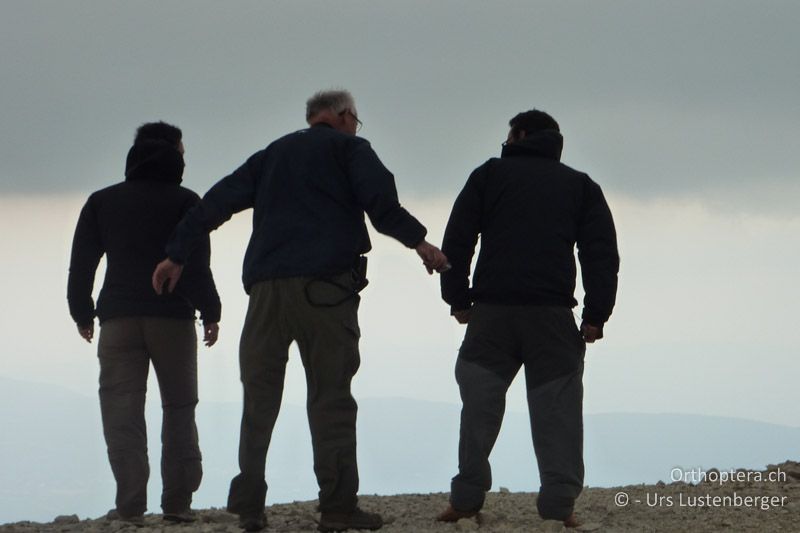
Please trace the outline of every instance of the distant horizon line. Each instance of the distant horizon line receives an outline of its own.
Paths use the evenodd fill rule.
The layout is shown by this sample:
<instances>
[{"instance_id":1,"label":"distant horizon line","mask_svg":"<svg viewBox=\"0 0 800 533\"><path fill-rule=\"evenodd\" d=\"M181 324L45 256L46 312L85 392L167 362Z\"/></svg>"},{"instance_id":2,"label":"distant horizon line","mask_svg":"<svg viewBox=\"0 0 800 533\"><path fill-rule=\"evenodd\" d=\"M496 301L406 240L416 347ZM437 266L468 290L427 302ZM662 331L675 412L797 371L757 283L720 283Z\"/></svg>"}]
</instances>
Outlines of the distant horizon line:
<instances>
[{"instance_id":1,"label":"distant horizon line","mask_svg":"<svg viewBox=\"0 0 800 533\"><path fill-rule=\"evenodd\" d=\"M793 425L741 417L708 413L696 413L661 411L656 412L640 411L584 411L584 417L625 416L688 417L727 420L768 425L768 426L792 429L800 429L800 423ZM438 400L433 400L391 395L393 396L367 396L355 398L359 405L372 401L405 401L439 405L461 409L461 404ZM97 396L78 391L65 385L36 381L24 380L0 374L0 380L8 380L24 385L34 385L52 388L63 391L88 400L96 400ZM241 400L235 401L224 401L204 400L200 398L198 405L220 405L225 406L242 405ZM282 407L305 409L305 405L292 402L283 402ZM505 413L526 415L528 411L517 409L507 409ZM155 406L149 405L149 409L158 410L160 405Z\"/></svg>"}]
</instances>

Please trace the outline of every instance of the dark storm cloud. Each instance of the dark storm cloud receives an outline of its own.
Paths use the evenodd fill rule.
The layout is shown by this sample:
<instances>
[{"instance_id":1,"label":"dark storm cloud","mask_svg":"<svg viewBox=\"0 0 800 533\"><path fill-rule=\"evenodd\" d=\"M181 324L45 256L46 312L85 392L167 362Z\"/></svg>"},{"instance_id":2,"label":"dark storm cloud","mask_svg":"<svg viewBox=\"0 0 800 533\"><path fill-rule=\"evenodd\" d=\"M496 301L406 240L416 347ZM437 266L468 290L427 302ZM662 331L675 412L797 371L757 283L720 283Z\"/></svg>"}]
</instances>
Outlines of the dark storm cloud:
<instances>
[{"instance_id":1,"label":"dark storm cloud","mask_svg":"<svg viewBox=\"0 0 800 533\"><path fill-rule=\"evenodd\" d=\"M795 57L800 41L793 22L800 19L800 4L785 2L496 2L217 2L6 2L0 27L3 74L0 144L1 192L88 191L121 178L124 157L136 126L145 120L169 119L184 128L187 143L187 180L201 191L274 137L303 126L303 101L316 89L338 84L352 88L366 126L363 131L396 175L402 191L430 194L453 194L473 167L499 151L508 119L518 111L537 106L555 114L566 136L565 161L594 175L607 190L643 197L695 195L710 198L723 191L748 190L757 181L782 198L784 187L796 192L800 145L795 130L800 118L800 76ZM769 194L757 202L775 202Z\"/></svg>"}]
</instances>

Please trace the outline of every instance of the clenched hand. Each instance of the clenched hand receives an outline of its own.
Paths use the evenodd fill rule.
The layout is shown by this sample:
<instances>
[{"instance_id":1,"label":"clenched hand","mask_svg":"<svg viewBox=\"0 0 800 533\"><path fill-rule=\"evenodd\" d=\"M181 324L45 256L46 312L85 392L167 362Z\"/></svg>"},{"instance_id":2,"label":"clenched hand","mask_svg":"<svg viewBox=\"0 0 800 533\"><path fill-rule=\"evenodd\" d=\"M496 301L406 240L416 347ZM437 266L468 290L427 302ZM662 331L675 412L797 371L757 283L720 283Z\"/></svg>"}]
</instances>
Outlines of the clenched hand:
<instances>
[{"instance_id":1,"label":"clenched hand","mask_svg":"<svg viewBox=\"0 0 800 533\"><path fill-rule=\"evenodd\" d=\"M452 312L452 314L456 320L460 324L466 324L469 322L471 315L471 308L467 308L469 309L460 310Z\"/></svg>"},{"instance_id":2,"label":"clenched hand","mask_svg":"<svg viewBox=\"0 0 800 533\"><path fill-rule=\"evenodd\" d=\"M584 322L581 325L580 330L583 338L586 343L592 343L598 340L603 338L603 331L602 327L598 327Z\"/></svg>"},{"instance_id":3,"label":"clenched hand","mask_svg":"<svg viewBox=\"0 0 800 533\"><path fill-rule=\"evenodd\" d=\"M216 322L214 323L204 323L203 327L204 331L204 335L203 339L204 343L207 347L213 346L216 342L218 338L219 330L219 326Z\"/></svg>"},{"instance_id":4,"label":"clenched hand","mask_svg":"<svg viewBox=\"0 0 800 533\"><path fill-rule=\"evenodd\" d=\"M94 330L94 323L93 321L86 326L79 326L77 327L79 335L83 338L90 344L93 338Z\"/></svg>"}]
</instances>

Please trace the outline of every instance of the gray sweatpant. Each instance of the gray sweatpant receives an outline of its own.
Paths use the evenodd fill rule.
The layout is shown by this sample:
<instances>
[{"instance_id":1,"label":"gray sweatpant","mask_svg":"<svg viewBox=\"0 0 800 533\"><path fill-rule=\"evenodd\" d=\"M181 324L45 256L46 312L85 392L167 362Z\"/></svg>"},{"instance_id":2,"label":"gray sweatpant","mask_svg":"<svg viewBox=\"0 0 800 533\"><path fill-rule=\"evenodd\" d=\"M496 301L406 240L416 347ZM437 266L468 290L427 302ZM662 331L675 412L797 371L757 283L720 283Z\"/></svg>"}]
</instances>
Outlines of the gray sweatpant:
<instances>
[{"instance_id":1,"label":"gray sweatpant","mask_svg":"<svg viewBox=\"0 0 800 533\"><path fill-rule=\"evenodd\" d=\"M202 477L201 458L195 421L195 407L197 403L197 341L194 320L151 317L128 317L107 320L101 325L98 346L100 367L99 390L103 427L111 467L117 484L116 509L123 516L135 516L145 513L147 502L146 489L149 473L144 407L148 373L151 360L158 379L163 409L161 470L163 483L161 506L164 512L178 512L189 508L193 493L199 486Z\"/></svg>"},{"instance_id":2,"label":"gray sweatpant","mask_svg":"<svg viewBox=\"0 0 800 533\"><path fill-rule=\"evenodd\" d=\"M582 490L584 471L583 459L582 380L585 345L577 328L570 309L563 307L475 304L456 364L456 376L463 404L461 419L459 450L459 472L451 482L451 504L459 511L478 511L482 506L492 481L489 457L499 432L504 414L506 391L520 368L524 364L531 429L541 483L537 504L539 513L543 518L563 520L571 514L575 500Z\"/></svg>"}]
</instances>

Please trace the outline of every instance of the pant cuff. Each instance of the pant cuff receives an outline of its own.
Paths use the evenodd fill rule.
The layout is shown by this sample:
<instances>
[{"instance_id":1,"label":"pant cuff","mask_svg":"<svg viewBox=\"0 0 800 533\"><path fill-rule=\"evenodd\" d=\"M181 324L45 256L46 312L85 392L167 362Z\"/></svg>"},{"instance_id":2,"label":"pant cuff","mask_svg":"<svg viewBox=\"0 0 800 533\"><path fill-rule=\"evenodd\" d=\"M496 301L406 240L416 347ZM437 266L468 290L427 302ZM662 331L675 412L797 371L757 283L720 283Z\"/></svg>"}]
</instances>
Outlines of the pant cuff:
<instances>
[{"instance_id":1,"label":"pant cuff","mask_svg":"<svg viewBox=\"0 0 800 533\"><path fill-rule=\"evenodd\" d=\"M483 506L485 499L485 491L480 487L468 484L454 478L451 484L451 488L450 503L454 509L464 512L475 512L480 511Z\"/></svg>"},{"instance_id":2,"label":"pant cuff","mask_svg":"<svg viewBox=\"0 0 800 533\"><path fill-rule=\"evenodd\" d=\"M267 489L267 485L264 479L257 480L245 478L241 473L232 480L227 503L227 511L242 516L254 515L263 513L264 509Z\"/></svg>"},{"instance_id":3,"label":"pant cuff","mask_svg":"<svg viewBox=\"0 0 800 533\"><path fill-rule=\"evenodd\" d=\"M540 493L537 499L537 509L540 517L544 519L565 520L573 513L575 498L567 496L560 496L544 493Z\"/></svg>"}]
</instances>

